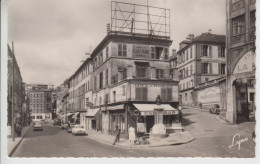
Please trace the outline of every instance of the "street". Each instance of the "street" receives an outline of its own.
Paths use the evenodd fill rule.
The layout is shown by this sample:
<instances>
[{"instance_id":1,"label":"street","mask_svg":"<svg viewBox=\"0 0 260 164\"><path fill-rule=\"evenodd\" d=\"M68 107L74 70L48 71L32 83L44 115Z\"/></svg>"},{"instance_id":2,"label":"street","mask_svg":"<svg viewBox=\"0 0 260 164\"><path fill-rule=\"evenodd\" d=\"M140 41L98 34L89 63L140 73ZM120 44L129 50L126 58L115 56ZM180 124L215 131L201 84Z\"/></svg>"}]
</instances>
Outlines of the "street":
<instances>
[{"instance_id":1,"label":"street","mask_svg":"<svg viewBox=\"0 0 260 164\"><path fill-rule=\"evenodd\" d=\"M49 125L45 125L43 131L32 131L32 127L23 140L14 153L12 157L236 157L251 158L255 156L255 144L252 140L251 133L254 127L254 123L247 123L246 127L243 124L231 125L223 123L216 119L216 115L211 114L205 111L201 111L197 109L183 109L183 124L186 130L189 130L196 139L186 144L167 146L160 147L136 148L126 148L116 147L112 145L104 144L88 138L88 136L74 136L59 127L53 127ZM240 151L237 141L246 138L244 142L240 142ZM233 137L237 134L235 138L232 146Z\"/></svg>"}]
</instances>

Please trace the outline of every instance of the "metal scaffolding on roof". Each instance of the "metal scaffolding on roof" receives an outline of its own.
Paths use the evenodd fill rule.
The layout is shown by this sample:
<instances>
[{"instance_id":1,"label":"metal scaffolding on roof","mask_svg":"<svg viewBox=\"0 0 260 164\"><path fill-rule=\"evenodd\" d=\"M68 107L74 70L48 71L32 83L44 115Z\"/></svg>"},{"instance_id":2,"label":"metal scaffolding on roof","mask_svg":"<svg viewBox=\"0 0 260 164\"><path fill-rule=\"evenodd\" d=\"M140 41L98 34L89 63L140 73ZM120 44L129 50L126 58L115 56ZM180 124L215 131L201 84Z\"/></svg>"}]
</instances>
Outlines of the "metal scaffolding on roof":
<instances>
[{"instance_id":1,"label":"metal scaffolding on roof","mask_svg":"<svg viewBox=\"0 0 260 164\"><path fill-rule=\"evenodd\" d=\"M111 24L110 31L108 32L115 34L121 34L140 35L156 37L165 38L170 39L170 9L161 8L157 7L149 6L147 0L147 5L143 5L127 3L121 2L111 1Z\"/></svg>"}]
</instances>

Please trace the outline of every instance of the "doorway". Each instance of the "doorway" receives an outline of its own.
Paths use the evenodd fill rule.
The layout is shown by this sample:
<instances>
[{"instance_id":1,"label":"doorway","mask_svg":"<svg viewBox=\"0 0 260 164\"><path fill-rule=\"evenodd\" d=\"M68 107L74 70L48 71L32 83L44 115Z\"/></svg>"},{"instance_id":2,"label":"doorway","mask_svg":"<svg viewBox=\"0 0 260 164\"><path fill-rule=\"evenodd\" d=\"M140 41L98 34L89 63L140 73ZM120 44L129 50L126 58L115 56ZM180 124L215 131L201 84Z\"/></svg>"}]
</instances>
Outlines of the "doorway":
<instances>
[{"instance_id":1,"label":"doorway","mask_svg":"<svg viewBox=\"0 0 260 164\"><path fill-rule=\"evenodd\" d=\"M149 134L151 130L151 129L154 125L154 116L146 116L146 130Z\"/></svg>"}]
</instances>

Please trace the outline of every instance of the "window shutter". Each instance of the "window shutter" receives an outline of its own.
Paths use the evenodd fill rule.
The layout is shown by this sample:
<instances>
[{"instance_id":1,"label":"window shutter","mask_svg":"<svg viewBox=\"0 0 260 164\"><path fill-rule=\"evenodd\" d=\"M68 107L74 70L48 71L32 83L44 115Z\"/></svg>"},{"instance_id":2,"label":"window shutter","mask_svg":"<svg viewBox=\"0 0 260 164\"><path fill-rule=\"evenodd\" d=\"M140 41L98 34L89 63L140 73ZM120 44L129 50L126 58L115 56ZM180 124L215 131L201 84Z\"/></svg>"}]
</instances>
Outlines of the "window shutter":
<instances>
[{"instance_id":1,"label":"window shutter","mask_svg":"<svg viewBox=\"0 0 260 164\"><path fill-rule=\"evenodd\" d=\"M142 94L142 100L147 100L147 96L148 92L147 94L147 88L142 88L142 92L143 96Z\"/></svg>"},{"instance_id":2,"label":"window shutter","mask_svg":"<svg viewBox=\"0 0 260 164\"><path fill-rule=\"evenodd\" d=\"M202 55L200 55L202 58L203 54L203 45L199 45L200 49L200 54Z\"/></svg>"},{"instance_id":3,"label":"window shutter","mask_svg":"<svg viewBox=\"0 0 260 164\"><path fill-rule=\"evenodd\" d=\"M172 88L168 88L167 91L167 101L172 101Z\"/></svg>"},{"instance_id":4,"label":"window shutter","mask_svg":"<svg viewBox=\"0 0 260 164\"><path fill-rule=\"evenodd\" d=\"M221 74L221 65L222 64L218 63L218 69L219 67L218 71L219 69L219 74Z\"/></svg>"},{"instance_id":5,"label":"window shutter","mask_svg":"<svg viewBox=\"0 0 260 164\"><path fill-rule=\"evenodd\" d=\"M218 46L218 56L220 59L221 55L221 48L222 47Z\"/></svg>"},{"instance_id":6,"label":"window shutter","mask_svg":"<svg viewBox=\"0 0 260 164\"><path fill-rule=\"evenodd\" d=\"M209 46L209 57L213 58L212 57L212 46Z\"/></svg>"},{"instance_id":7,"label":"window shutter","mask_svg":"<svg viewBox=\"0 0 260 164\"><path fill-rule=\"evenodd\" d=\"M167 97L166 88L161 88L161 97L163 101L166 101Z\"/></svg>"},{"instance_id":8,"label":"window shutter","mask_svg":"<svg viewBox=\"0 0 260 164\"><path fill-rule=\"evenodd\" d=\"M201 74L204 74L204 63L201 63Z\"/></svg>"},{"instance_id":9,"label":"window shutter","mask_svg":"<svg viewBox=\"0 0 260 164\"><path fill-rule=\"evenodd\" d=\"M212 74L212 63L209 63L209 70L210 68L209 73Z\"/></svg>"}]
</instances>

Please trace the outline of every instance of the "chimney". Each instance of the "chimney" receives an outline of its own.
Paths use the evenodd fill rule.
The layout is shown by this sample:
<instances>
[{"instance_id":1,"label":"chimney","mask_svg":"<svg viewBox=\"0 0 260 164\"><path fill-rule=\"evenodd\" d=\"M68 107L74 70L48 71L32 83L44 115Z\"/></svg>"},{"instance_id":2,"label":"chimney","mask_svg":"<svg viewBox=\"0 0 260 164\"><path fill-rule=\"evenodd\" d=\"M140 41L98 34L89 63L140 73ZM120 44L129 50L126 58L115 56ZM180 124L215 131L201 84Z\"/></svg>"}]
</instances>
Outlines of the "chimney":
<instances>
[{"instance_id":1,"label":"chimney","mask_svg":"<svg viewBox=\"0 0 260 164\"><path fill-rule=\"evenodd\" d=\"M212 34L212 30L210 28L208 31L208 34Z\"/></svg>"},{"instance_id":2,"label":"chimney","mask_svg":"<svg viewBox=\"0 0 260 164\"><path fill-rule=\"evenodd\" d=\"M107 34L111 33L110 32L110 23L108 23L107 26Z\"/></svg>"}]
</instances>

